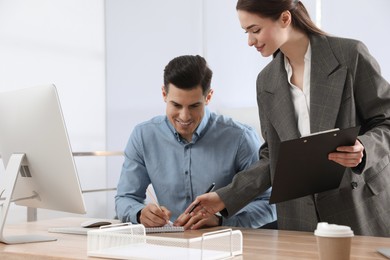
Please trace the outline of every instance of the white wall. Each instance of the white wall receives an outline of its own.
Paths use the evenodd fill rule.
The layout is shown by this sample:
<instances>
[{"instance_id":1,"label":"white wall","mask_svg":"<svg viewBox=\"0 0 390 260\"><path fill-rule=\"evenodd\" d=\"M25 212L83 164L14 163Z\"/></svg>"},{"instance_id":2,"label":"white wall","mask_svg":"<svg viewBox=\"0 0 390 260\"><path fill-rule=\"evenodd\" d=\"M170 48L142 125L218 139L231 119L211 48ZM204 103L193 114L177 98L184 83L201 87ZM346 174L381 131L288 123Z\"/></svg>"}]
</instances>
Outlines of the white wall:
<instances>
[{"instance_id":1,"label":"white wall","mask_svg":"<svg viewBox=\"0 0 390 260\"><path fill-rule=\"evenodd\" d=\"M57 86L68 131L73 151L105 150L106 123L105 118L105 80L104 7L103 0L33 0L0 0L0 91L27 87L44 84L53 83ZM104 159L98 158L76 158L76 162L79 172L82 189L102 188L106 186L106 163ZM105 215L106 198L105 194L97 194L93 196L85 195L88 215ZM15 207L11 209L8 219L15 222L26 218L25 207ZM47 217L58 213L38 210L39 218Z\"/></svg>"},{"instance_id":2,"label":"white wall","mask_svg":"<svg viewBox=\"0 0 390 260\"><path fill-rule=\"evenodd\" d=\"M372 55L376 58L380 65L382 70L382 74L387 81L390 81L390 52L389 48L390 36L388 25L388 12L390 9L390 0L374 0L370 1L362 0L345 0L341 1L335 0L322 0L322 28L326 31L334 35L344 37L357 39L364 42Z\"/></svg>"}]
</instances>

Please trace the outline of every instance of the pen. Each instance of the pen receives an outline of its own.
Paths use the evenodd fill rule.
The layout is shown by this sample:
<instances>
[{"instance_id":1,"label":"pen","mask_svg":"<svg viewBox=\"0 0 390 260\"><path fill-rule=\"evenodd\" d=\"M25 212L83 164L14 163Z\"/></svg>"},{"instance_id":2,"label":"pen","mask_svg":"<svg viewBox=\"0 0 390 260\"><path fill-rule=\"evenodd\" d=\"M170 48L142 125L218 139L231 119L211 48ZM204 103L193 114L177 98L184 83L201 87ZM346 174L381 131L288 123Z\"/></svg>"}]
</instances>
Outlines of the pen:
<instances>
[{"instance_id":1,"label":"pen","mask_svg":"<svg viewBox=\"0 0 390 260\"><path fill-rule=\"evenodd\" d=\"M212 183L208 189L207 189L205 193L209 193L210 192L214 189L215 185L215 183ZM198 203L194 205L191 209L188 214L189 214L200 204Z\"/></svg>"},{"instance_id":2,"label":"pen","mask_svg":"<svg viewBox=\"0 0 390 260\"><path fill-rule=\"evenodd\" d=\"M148 194L154 202L155 205L163 212L164 212L160 206L157 200L150 190L149 189L148 187L147 190L146 190ZM168 219L167 222L167 224L171 225L171 223Z\"/></svg>"},{"instance_id":3,"label":"pen","mask_svg":"<svg viewBox=\"0 0 390 260\"><path fill-rule=\"evenodd\" d=\"M162 211L162 210L158 202L157 201L157 200L154 196L149 189L148 187L147 190L146 189L148 196L149 194L149 198L150 196L156 206Z\"/></svg>"}]
</instances>

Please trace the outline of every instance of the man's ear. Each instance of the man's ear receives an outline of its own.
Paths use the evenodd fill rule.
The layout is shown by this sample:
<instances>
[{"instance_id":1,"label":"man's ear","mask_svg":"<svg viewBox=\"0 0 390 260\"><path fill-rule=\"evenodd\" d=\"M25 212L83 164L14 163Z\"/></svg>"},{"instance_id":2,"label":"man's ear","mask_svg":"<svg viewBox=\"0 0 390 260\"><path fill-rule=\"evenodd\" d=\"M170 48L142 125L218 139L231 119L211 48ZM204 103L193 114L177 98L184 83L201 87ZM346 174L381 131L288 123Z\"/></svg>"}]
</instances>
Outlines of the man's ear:
<instances>
[{"instance_id":1,"label":"man's ear","mask_svg":"<svg viewBox=\"0 0 390 260\"><path fill-rule=\"evenodd\" d=\"M164 102L166 102L167 97L167 93L164 84L162 87L162 94Z\"/></svg>"},{"instance_id":2,"label":"man's ear","mask_svg":"<svg viewBox=\"0 0 390 260\"><path fill-rule=\"evenodd\" d=\"M205 99L206 99L206 100L205 104L208 105L212 98L213 94L213 89L210 89Z\"/></svg>"}]
</instances>

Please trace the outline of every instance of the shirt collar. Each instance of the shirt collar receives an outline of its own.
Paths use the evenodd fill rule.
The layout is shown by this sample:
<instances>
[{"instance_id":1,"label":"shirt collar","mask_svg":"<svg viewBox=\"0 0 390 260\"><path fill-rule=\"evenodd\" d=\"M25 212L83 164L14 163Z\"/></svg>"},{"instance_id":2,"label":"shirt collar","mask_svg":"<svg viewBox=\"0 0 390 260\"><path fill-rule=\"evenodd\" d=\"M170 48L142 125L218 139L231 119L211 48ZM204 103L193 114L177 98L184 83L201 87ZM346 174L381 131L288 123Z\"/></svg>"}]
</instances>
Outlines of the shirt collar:
<instances>
[{"instance_id":1,"label":"shirt collar","mask_svg":"<svg viewBox=\"0 0 390 260\"><path fill-rule=\"evenodd\" d=\"M311 47L310 40L308 46L308 47L304 57L305 61L306 62L310 62L311 60Z\"/></svg>"},{"instance_id":2,"label":"shirt collar","mask_svg":"<svg viewBox=\"0 0 390 260\"><path fill-rule=\"evenodd\" d=\"M197 128L195 132L195 135L196 133L197 137L200 137L202 135L203 131L204 130L205 130L207 125L209 121L210 116L210 112L208 108L206 106L205 108L205 112L203 118L201 122Z\"/></svg>"},{"instance_id":3,"label":"shirt collar","mask_svg":"<svg viewBox=\"0 0 390 260\"><path fill-rule=\"evenodd\" d=\"M202 135L208 124L210 117L210 112L208 108L206 106L205 108L205 112L203 117L200 123L196 129L192 137L192 143L195 143ZM166 121L168 126L174 135L176 139L180 142L185 142L187 141L180 136L180 135L173 126L169 120L167 116L165 117L165 121Z\"/></svg>"}]
</instances>

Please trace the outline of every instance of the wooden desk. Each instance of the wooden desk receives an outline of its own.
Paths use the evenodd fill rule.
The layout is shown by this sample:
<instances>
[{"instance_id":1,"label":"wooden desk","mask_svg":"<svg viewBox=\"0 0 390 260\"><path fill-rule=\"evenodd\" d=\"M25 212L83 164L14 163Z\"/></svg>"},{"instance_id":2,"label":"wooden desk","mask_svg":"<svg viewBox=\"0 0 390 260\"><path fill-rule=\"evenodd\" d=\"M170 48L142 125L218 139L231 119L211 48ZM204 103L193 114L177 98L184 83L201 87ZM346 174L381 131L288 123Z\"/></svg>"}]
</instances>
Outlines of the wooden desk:
<instances>
[{"instance_id":1,"label":"wooden desk","mask_svg":"<svg viewBox=\"0 0 390 260\"><path fill-rule=\"evenodd\" d=\"M77 226L86 219L81 218L65 218L61 219L45 220L34 222L24 223L16 225L6 225L5 233L10 235L27 234L40 234L52 236L59 239L53 242L47 242L11 245L7 245L0 243L0 259L14 260L57 259L103 259L97 258L87 257L87 237L82 235L75 235L52 233L48 233L47 229L52 227L69 226ZM312 233L305 232L285 231L254 229L239 229L243 232L244 246L243 255L235 258L248 260L257 259L319 259L317 251L316 238ZM387 259L375 251L381 247L390 247L390 238L375 237L355 236L352 241L351 259ZM164 235L179 237L184 237L199 236L202 232L216 230L215 228L192 231L187 231L183 233L172 233Z\"/></svg>"}]
</instances>

